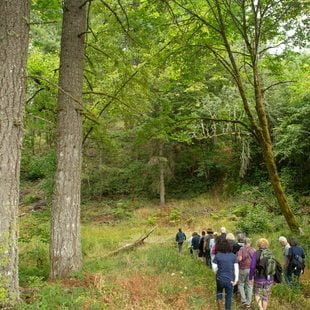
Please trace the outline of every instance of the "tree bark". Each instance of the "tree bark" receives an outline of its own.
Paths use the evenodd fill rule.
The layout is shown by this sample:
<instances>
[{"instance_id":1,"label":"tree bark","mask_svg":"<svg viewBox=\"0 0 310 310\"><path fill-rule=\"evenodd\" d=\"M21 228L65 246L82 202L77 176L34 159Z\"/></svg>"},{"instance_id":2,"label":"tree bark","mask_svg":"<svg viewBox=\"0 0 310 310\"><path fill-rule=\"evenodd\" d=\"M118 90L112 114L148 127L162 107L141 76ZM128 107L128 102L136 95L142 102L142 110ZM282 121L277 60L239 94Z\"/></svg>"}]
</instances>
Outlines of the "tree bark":
<instances>
[{"instance_id":1,"label":"tree bark","mask_svg":"<svg viewBox=\"0 0 310 310\"><path fill-rule=\"evenodd\" d=\"M25 91L26 67L28 43L30 1L16 0L17 1L2 0L0 3L0 308L13 307L17 302L19 298L18 265L18 232L17 225L19 196L20 161L21 155L22 133L22 126L25 100Z\"/></svg>"},{"instance_id":2,"label":"tree bark","mask_svg":"<svg viewBox=\"0 0 310 310\"><path fill-rule=\"evenodd\" d=\"M164 206L165 204L165 163L163 160L163 143L164 142L160 141L159 150L159 161L160 179L160 202L161 206Z\"/></svg>"},{"instance_id":3,"label":"tree bark","mask_svg":"<svg viewBox=\"0 0 310 310\"><path fill-rule=\"evenodd\" d=\"M121 252L128 251L143 244L145 239L149 237L148 236L158 227L155 226L148 232L140 237L139 239L132 243L128 244L125 245L109 253L106 257L113 256L118 254Z\"/></svg>"},{"instance_id":4,"label":"tree bark","mask_svg":"<svg viewBox=\"0 0 310 310\"><path fill-rule=\"evenodd\" d=\"M55 177L51 224L50 263L50 278L53 279L67 277L71 272L78 271L82 265L82 260L80 236L80 190L81 174L82 152L82 117L81 113L82 107L83 65L84 63L84 38L86 30L86 6L84 0L65 0L63 8L63 19L61 43L58 101L57 140L57 167Z\"/></svg>"},{"instance_id":5,"label":"tree bark","mask_svg":"<svg viewBox=\"0 0 310 310\"><path fill-rule=\"evenodd\" d=\"M287 223L291 230L296 231L300 231L302 234L302 230L297 222L295 217L288 204L286 196L284 190L282 186L277 167L273 152L272 146L272 142L269 127L267 116L265 109L263 90L261 80L256 66L253 66L254 70L254 81L255 95L256 109L258 117L260 124L261 131L257 133L261 147L263 156L267 169L269 177L281 211L287 222Z\"/></svg>"},{"instance_id":6,"label":"tree bark","mask_svg":"<svg viewBox=\"0 0 310 310\"><path fill-rule=\"evenodd\" d=\"M259 57L258 50L260 43L261 24L256 14L255 23L255 37L251 46L246 37L244 37L244 42L248 49L251 61L253 73L253 84L252 89L255 96L255 106L258 122L252 113L242 77L231 47L227 37L227 33L222 14L220 1L215 1L217 11L214 15L218 21L220 35L221 35L231 66L229 71L237 85L244 109L251 124L261 148L263 156L267 169L268 174L281 211L286 220L289 227L292 231L298 231L302 234L302 231L293 213L288 204L284 190L282 186L272 148L272 143L265 106L263 87L258 64L260 58ZM247 29L246 24L244 24L244 29ZM230 14L234 14L231 10ZM244 11L244 16L247 14Z\"/></svg>"}]
</instances>

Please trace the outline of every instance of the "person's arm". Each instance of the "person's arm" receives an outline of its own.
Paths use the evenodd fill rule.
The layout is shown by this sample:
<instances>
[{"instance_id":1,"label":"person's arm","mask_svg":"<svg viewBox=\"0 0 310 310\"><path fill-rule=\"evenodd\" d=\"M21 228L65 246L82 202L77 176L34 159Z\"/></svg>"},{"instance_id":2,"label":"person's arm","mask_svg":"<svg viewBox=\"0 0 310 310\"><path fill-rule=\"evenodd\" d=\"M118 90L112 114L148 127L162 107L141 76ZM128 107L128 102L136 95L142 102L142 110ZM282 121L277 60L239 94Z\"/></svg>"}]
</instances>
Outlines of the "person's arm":
<instances>
[{"instance_id":1,"label":"person's arm","mask_svg":"<svg viewBox=\"0 0 310 310\"><path fill-rule=\"evenodd\" d=\"M241 262L243 258L243 248L242 248L238 251L237 256L238 262Z\"/></svg>"},{"instance_id":2,"label":"person's arm","mask_svg":"<svg viewBox=\"0 0 310 310\"><path fill-rule=\"evenodd\" d=\"M256 266L256 258L257 252L254 252L251 262L250 268L249 279L250 281L253 280Z\"/></svg>"},{"instance_id":3,"label":"person's arm","mask_svg":"<svg viewBox=\"0 0 310 310\"><path fill-rule=\"evenodd\" d=\"M218 265L216 263L212 262L212 271L215 273L217 273L218 269Z\"/></svg>"},{"instance_id":4,"label":"person's arm","mask_svg":"<svg viewBox=\"0 0 310 310\"><path fill-rule=\"evenodd\" d=\"M212 271L215 273L217 273L218 269L217 260L216 256L211 263L212 265Z\"/></svg>"},{"instance_id":5,"label":"person's arm","mask_svg":"<svg viewBox=\"0 0 310 310\"><path fill-rule=\"evenodd\" d=\"M305 253L303 249L304 248L300 248L302 249L302 254L301 256L304 260L305 258Z\"/></svg>"},{"instance_id":6,"label":"person's arm","mask_svg":"<svg viewBox=\"0 0 310 310\"><path fill-rule=\"evenodd\" d=\"M293 251L292 247L290 247L288 253L288 261L291 261L293 255Z\"/></svg>"},{"instance_id":7,"label":"person's arm","mask_svg":"<svg viewBox=\"0 0 310 310\"><path fill-rule=\"evenodd\" d=\"M239 267L238 263L234 263L234 271L235 279L233 283L232 283L234 287L238 282L239 278Z\"/></svg>"}]
</instances>

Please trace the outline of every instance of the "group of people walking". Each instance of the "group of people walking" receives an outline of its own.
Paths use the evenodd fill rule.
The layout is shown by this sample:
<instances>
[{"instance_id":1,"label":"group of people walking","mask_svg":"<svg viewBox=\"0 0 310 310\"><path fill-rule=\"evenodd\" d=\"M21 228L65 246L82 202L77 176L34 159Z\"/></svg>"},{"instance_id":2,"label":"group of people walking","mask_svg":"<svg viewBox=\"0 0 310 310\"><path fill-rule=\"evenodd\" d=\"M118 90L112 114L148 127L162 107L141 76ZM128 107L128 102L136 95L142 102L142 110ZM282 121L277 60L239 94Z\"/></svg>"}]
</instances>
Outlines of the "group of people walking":
<instances>
[{"instance_id":1,"label":"group of people walking","mask_svg":"<svg viewBox=\"0 0 310 310\"><path fill-rule=\"evenodd\" d=\"M243 233L239 231L236 234L237 238L231 233L226 233L226 227L221 227L221 233L214 232L212 229L203 230L200 236L197 232L193 232L191 237L187 239L181 227L176 235L176 240L179 252L182 252L183 243L187 240L190 253L195 259L199 259L205 262L216 274L216 297L219 310L223 308L223 297L225 291L225 310L230 310L231 308L233 294L240 293L240 301L243 307L250 309L252 306L252 296L254 292L255 301L259 309L263 310L267 309L268 301L273 284L281 282L282 269L285 281L289 285L299 284L299 277L304 268L305 254L303 248L298 245L297 241L294 237L288 242L284 236L279 236L279 241L283 248L283 269L280 263L276 260L272 252L269 248L269 241L264 238L260 238L257 242L257 249L252 247L251 240Z\"/></svg>"}]
</instances>

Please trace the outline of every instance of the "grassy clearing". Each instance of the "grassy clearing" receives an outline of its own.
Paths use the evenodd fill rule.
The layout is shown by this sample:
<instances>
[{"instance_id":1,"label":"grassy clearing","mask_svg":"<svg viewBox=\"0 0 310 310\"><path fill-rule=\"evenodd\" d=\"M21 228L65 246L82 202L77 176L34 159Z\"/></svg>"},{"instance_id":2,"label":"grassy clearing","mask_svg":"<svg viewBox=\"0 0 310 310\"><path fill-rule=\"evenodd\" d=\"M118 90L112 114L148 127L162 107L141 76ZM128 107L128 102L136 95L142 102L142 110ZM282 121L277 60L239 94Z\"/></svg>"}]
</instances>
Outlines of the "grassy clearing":
<instances>
[{"instance_id":1,"label":"grassy clearing","mask_svg":"<svg viewBox=\"0 0 310 310\"><path fill-rule=\"evenodd\" d=\"M125 202L109 207L104 202L99 209L97 204L82 207L82 247L84 258L83 270L62 281L51 283L47 281L48 271L48 240L44 237L48 232L48 217L43 214L39 222L40 215L30 213L21 220L20 264L21 286L30 290L23 294L23 302L19 309L169 309L215 309L215 276L202 262L194 261L187 252L186 244L182 254L177 253L174 237L178 227L182 226L188 237L192 231L210 227L217 230L223 225L230 231L236 231L238 219L233 212L233 202L224 202L215 197L200 197L190 201L171 201L164 210L155 205L148 205L143 202ZM287 309L307 309L309 303L310 279L309 272L302 276L303 284L301 289L292 289L283 284L274 286L270 303L270 309L282 310ZM261 236L267 237L271 242L271 247L280 260L282 250L277 241L279 235L290 235L281 217L276 217L277 230L262 234L252 236L254 242ZM114 257L106 257L106 254L127 243L133 242L150 229L155 224L158 228L149 236L144 245L126 253L121 253ZM301 243L309 254L308 238L300 238ZM239 304L234 300L233 309L239 309ZM309 228L305 227L305 234L309 235ZM31 221L41 225L30 226ZM124 214L131 214L120 219ZM108 219L110 223L104 223Z\"/></svg>"}]
</instances>

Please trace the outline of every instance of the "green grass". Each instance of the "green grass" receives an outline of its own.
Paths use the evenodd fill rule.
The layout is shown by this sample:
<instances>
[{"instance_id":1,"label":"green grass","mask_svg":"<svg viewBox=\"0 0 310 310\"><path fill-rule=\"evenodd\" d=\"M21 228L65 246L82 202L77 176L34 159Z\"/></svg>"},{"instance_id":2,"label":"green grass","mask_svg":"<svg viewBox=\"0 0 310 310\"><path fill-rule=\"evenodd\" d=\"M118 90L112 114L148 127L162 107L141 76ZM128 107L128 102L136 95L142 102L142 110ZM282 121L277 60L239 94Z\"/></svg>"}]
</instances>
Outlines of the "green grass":
<instances>
[{"instance_id":1,"label":"green grass","mask_svg":"<svg viewBox=\"0 0 310 310\"><path fill-rule=\"evenodd\" d=\"M84 205L82 209L82 246L84 265L81 271L73 274L68 279L54 283L48 282L48 243L45 238L48 233L48 218L42 213L41 222L38 214L29 213L21 222L20 265L20 275L22 287L31 289L30 294L24 294L20 309L122 309L215 309L215 274L200 261L196 261L189 255L185 243L183 253L178 254L174 238L178 227L181 226L189 237L192 231L210 227L218 231L221 226L226 226L229 231L236 231L238 218L231 218L234 202L221 201L215 197L200 197L190 201L174 201L169 203L164 210L156 206L145 205L137 209L122 201L122 207L131 212L131 216L124 219L110 218L111 222L107 224L97 220L103 215L106 216L107 210L94 204ZM283 284L274 286L270 303L270 309L291 309L294 304L294 310L307 309L307 300L304 296L309 289L309 275L302 275L308 282L303 284L302 289L292 289ZM271 248L280 261L283 250L277 240L280 235L290 236L291 234L284 224L277 225L277 230L251 236L254 244L259 237L266 237L271 243ZM106 257L108 253L126 244L135 241L154 225L158 225L156 229L146 240L145 244L133 250L120 253L116 256ZM302 236L300 240L305 249L309 250L308 238ZM273 220L278 223L283 221L282 217L275 216ZM310 230L305 225L305 236L309 235ZM234 302L233 309L239 309L238 303ZM152 222L148 221L150 216L156 219ZM36 223L36 227L31 226L31 222ZM309 258L306 265L309 267Z\"/></svg>"}]
</instances>

